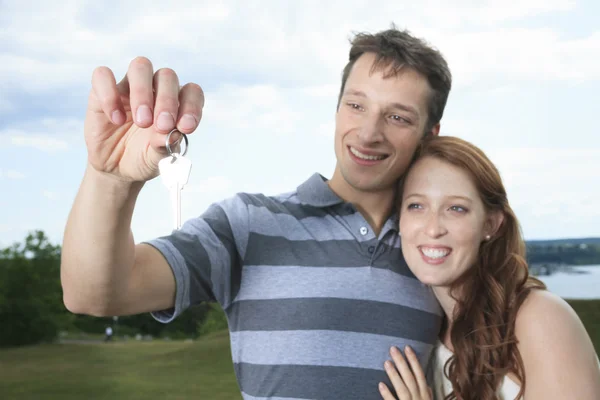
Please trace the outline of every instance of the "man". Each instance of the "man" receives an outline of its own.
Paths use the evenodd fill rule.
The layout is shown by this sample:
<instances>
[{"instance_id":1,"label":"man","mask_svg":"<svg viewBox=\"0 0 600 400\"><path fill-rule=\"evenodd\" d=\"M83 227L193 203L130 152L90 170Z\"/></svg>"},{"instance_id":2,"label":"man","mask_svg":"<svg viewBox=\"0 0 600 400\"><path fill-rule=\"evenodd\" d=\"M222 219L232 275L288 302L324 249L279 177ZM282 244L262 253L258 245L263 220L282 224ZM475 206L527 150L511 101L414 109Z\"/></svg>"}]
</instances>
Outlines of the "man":
<instances>
[{"instance_id":1,"label":"man","mask_svg":"<svg viewBox=\"0 0 600 400\"><path fill-rule=\"evenodd\" d=\"M111 341L112 339L113 332L112 327L108 326L105 329L105 341Z\"/></svg>"},{"instance_id":2,"label":"man","mask_svg":"<svg viewBox=\"0 0 600 400\"><path fill-rule=\"evenodd\" d=\"M100 316L148 313L167 324L191 305L204 301L218 301L227 314L231 336L232 356L241 391L246 399L283 398L308 399L379 399L378 382L387 380L383 367L391 346L411 346L425 365L439 330L441 311L431 292L411 275L401 255L394 204L397 182L407 169L416 147L425 135L436 135L451 85L451 76L443 56L418 39L394 28L375 34L358 34L353 41L348 64L344 69L336 117L335 146L337 165L330 181L316 173L291 193L272 197L242 193L212 206L200 217L188 221L171 235L135 245L130 226L136 198L145 181L157 177L157 162L165 156L164 137L174 126L186 135L195 130L202 115L203 95L200 86L190 83L179 89L177 74L165 68L154 73L150 61L141 57L132 62L125 79L117 85L111 70L99 67L94 72L85 129L89 163L66 227L61 270L65 305L73 312Z\"/></svg>"}]
</instances>

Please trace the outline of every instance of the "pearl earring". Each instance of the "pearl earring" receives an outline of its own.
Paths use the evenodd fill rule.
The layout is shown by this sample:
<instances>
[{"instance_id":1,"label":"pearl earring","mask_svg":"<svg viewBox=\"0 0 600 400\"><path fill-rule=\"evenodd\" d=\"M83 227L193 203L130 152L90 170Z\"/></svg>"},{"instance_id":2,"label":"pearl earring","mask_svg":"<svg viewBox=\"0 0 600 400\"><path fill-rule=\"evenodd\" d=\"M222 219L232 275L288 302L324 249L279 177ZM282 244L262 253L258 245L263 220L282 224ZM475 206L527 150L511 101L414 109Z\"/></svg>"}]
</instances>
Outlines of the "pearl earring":
<instances>
[{"instance_id":1,"label":"pearl earring","mask_svg":"<svg viewBox=\"0 0 600 400\"><path fill-rule=\"evenodd\" d=\"M485 241L488 241L492 238L491 237L490 235L486 235L485 239L487 240Z\"/></svg>"}]
</instances>

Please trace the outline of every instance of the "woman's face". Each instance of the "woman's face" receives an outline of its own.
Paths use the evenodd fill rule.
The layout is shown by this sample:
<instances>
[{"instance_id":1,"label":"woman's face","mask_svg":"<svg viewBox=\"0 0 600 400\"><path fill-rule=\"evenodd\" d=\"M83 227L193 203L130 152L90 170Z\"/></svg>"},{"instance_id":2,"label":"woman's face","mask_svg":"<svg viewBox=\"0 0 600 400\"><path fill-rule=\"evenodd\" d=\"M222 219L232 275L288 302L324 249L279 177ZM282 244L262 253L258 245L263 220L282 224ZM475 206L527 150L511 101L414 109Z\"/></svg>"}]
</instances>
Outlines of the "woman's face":
<instances>
[{"instance_id":1,"label":"woman's face","mask_svg":"<svg viewBox=\"0 0 600 400\"><path fill-rule=\"evenodd\" d=\"M410 269L421 282L436 287L445 287L450 285L474 264L478 254L480 244L491 231L491 223L478 192L469 175L463 170L444 161L431 157L425 157L417 162L408 173L404 186L400 215L400 231L403 254Z\"/></svg>"}]
</instances>

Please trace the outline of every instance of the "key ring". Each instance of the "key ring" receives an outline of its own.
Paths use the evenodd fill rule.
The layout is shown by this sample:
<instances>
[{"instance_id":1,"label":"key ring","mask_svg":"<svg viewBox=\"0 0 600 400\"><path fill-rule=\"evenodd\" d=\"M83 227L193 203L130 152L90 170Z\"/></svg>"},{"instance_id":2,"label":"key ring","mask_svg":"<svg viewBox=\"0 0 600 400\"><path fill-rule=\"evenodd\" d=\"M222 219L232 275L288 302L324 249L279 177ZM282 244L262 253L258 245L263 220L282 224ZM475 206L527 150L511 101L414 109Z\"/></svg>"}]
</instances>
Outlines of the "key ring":
<instances>
[{"instance_id":1,"label":"key ring","mask_svg":"<svg viewBox=\"0 0 600 400\"><path fill-rule=\"evenodd\" d=\"M175 159L179 156L185 156L188 150L189 144L188 140L187 135L180 132L179 132L176 128L169 132L169 133L166 138L166 148L170 156L171 156ZM175 153L171 150L171 146L169 142L169 140L173 132L177 132L176 131L180 133L182 136L184 140L185 144L184 151L179 153ZM181 140L178 140L174 145L175 144Z\"/></svg>"}]
</instances>

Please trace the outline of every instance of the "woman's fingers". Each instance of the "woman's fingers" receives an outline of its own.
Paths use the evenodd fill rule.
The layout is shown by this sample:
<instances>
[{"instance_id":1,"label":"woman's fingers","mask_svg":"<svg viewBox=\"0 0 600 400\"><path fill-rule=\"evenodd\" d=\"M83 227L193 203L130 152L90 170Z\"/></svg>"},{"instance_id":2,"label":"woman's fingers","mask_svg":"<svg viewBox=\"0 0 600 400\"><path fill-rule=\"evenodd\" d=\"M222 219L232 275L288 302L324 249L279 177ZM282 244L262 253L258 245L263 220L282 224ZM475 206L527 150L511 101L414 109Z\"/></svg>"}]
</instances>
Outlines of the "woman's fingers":
<instances>
[{"instance_id":1,"label":"woman's fingers","mask_svg":"<svg viewBox=\"0 0 600 400\"><path fill-rule=\"evenodd\" d=\"M390 391L386 385L382 382L380 382L379 385L379 390L381 395L384 400L396 400L396 398Z\"/></svg>"},{"instance_id":2,"label":"woman's fingers","mask_svg":"<svg viewBox=\"0 0 600 400\"><path fill-rule=\"evenodd\" d=\"M431 392L428 386L427 382L426 377L419 361L414 350L410 346L406 346L405 351L406 357L408 361L416 381L420 395L425 399L431 398Z\"/></svg>"},{"instance_id":3,"label":"woman's fingers","mask_svg":"<svg viewBox=\"0 0 600 400\"><path fill-rule=\"evenodd\" d=\"M394 346L391 350L390 353L398 371L399 371L402 380L410 393L414 397L420 393L415 377L404 357L401 353L399 349Z\"/></svg>"},{"instance_id":4,"label":"woman's fingers","mask_svg":"<svg viewBox=\"0 0 600 400\"><path fill-rule=\"evenodd\" d=\"M397 395L399 400L411 400L411 394L409 390L403 381L396 368L391 361L387 361L384 363L384 367Z\"/></svg>"}]
</instances>

